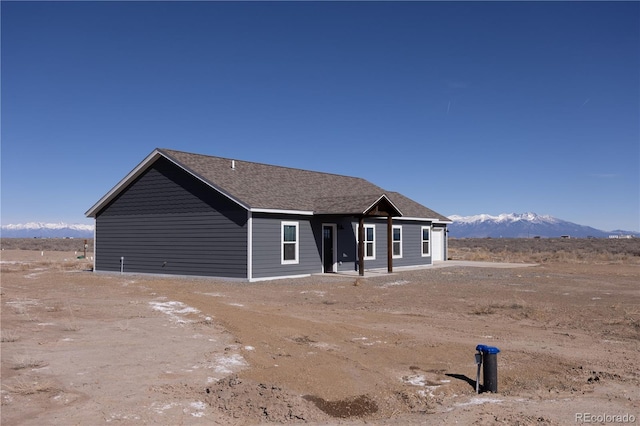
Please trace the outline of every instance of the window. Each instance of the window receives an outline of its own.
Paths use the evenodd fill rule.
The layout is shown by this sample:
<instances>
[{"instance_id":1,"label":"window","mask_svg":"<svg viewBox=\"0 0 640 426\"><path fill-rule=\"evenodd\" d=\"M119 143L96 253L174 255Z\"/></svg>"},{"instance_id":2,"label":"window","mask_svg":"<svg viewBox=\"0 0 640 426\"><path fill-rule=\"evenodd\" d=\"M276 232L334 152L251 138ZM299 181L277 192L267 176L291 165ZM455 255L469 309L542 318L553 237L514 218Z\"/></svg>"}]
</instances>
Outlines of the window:
<instances>
[{"instance_id":1,"label":"window","mask_svg":"<svg viewBox=\"0 0 640 426\"><path fill-rule=\"evenodd\" d=\"M422 256L429 256L430 252L430 227L426 226L421 228L421 232L422 234L421 238L422 244Z\"/></svg>"},{"instance_id":2,"label":"window","mask_svg":"<svg viewBox=\"0 0 640 426\"><path fill-rule=\"evenodd\" d=\"M392 245L393 243L392 252L393 258L402 258L402 226L392 226Z\"/></svg>"},{"instance_id":3,"label":"window","mask_svg":"<svg viewBox=\"0 0 640 426\"><path fill-rule=\"evenodd\" d=\"M281 241L282 252L281 263L284 264L298 264L299 248L298 242L299 238L299 229L298 222L282 222Z\"/></svg>"},{"instance_id":4,"label":"window","mask_svg":"<svg viewBox=\"0 0 640 426\"><path fill-rule=\"evenodd\" d=\"M364 259L375 259L375 225L365 225L364 228L365 239L364 237L365 252Z\"/></svg>"}]
</instances>

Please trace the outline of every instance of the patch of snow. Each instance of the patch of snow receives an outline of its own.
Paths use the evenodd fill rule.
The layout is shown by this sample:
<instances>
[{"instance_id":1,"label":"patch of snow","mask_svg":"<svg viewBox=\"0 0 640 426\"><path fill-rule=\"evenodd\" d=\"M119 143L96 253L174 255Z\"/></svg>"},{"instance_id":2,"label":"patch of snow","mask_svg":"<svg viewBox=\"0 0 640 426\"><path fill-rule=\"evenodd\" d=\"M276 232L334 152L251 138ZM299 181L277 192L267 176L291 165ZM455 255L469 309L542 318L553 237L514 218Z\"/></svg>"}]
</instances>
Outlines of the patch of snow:
<instances>
[{"instance_id":1,"label":"patch of snow","mask_svg":"<svg viewBox=\"0 0 640 426\"><path fill-rule=\"evenodd\" d=\"M197 401L195 402L190 403L190 407L199 411L193 412L191 414L192 416L197 417L203 417L204 415L203 409L204 411L206 407L206 403L199 401Z\"/></svg>"},{"instance_id":2,"label":"patch of snow","mask_svg":"<svg viewBox=\"0 0 640 426\"><path fill-rule=\"evenodd\" d=\"M415 375L411 376L406 376L402 378L403 382L410 384L414 386L422 386L422 387L426 386L425 377L426 376L420 375Z\"/></svg>"},{"instance_id":3,"label":"patch of snow","mask_svg":"<svg viewBox=\"0 0 640 426\"><path fill-rule=\"evenodd\" d=\"M38 301L34 299L28 299L24 298L26 299L17 299L19 300L4 302L8 305L13 305L25 307L23 306L27 305L35 306L40 305Z\"/></svg>"},{"instance_id":4,"label":"patch of snow","mask_svg":"<svg viewBox=\"0 0 640 426\"><path fill-rule=\"evenodd\" d=\"M200 294L212 297L227 297L227 296L221 293L200 293Z\"/></svg>"},{"instance_id":5,"label":"patch of snow","mask_svg":"<svg viewBox=\"0 0 640 426\"><path fill-rule=\"evenodd\" d=\"M309 346L329 351L330 350L339 350L338 346L323 342L313 342L309 344Z\"/></svg>"},{"instance_id":6,"label":"patch of snow","mask_svg":"<svg viewBox=\"0 0 640 426\"><path fill-rule=\"evenodd\" d=\"M245 346L244 349L248 351L252 351L256 349L252 346Z\"/></svg>"},{"instance_id":7,"label":"patch of snow","mask_svg":"<svg viewBox=\"0 0 640 426\"><path fill-rule=\"evenodd\" d=\"M431 384L429 385L424 375L413 375L409 376L403 376L401 379L404 383L423 388L416 393L421 396L425 397L427 396L434 397L434 391L438 389L440 385L435 385ZM451 382L448 380L441 380L442 384L443 383Z\"/></svg>"},{"instance_id":8,"label":"patch of snow","mask_svg":"<svg viewBox=\"0 0 640 426\"><path fill-rule=\"evenodd\" d=\"M151 408L152 410L159 414L163 414L164 412L165 411L170 409L179 404L175 403L171 403L165 404L155 402L151 404Z\"/></svg>"},{"instance_id":9,"label":"patch of snow","mask_svg":"<svg viewBox=\"0 0 640 426\"><path fill-rule=\"evenodd\" d=\"M233 373L232 368L237 367L242 367L248 365L244 359L241 355L237 354L233 354L230 356L226 356L222 355L217 357L215 361L216 365L213 366L215 372L222 374L228 374Z\"/></svg>"},{"instance_id":10,"label":"patch of snow","mask_svg":"<svg viewBox=\"0 0 640 426\"><path fill-rule=\"evenodd\" d=\"M106 422L118 421L127 420L134 420L138 421L141 419L140 416L133 414L128 414L116 413L111 415L111 418L107 419Z\"/></svg>"},{"instance_id":11,"label":"patch of snow","mask_svg":"<svg viewBox=\"0 0 640 426\"><path fill-rule=\"evenodd\" d=\"M458 407L474 405L479 405L487 403L500 403L504 401L502 399L492 398L487 398L475 397L470 400L470 401L462 403L458 403L454 405Z\"/></svg>"},{"instance_id":12,"label":"patch of snow","mask_svg":"<svg viewBox=\"0 0 640 426\"><path fill-rule=\"evenodd\" d=\"M31 279L36 278L44 272L35 272L33 273L32 273L24 275L25 278ZM38 268L41 270L42 270L42 268Z\"/></svg>"},{"instance_id":13,"label":"patch of snow","mask_svg":"<svg viewBox=\"0 0 640 426\"><path fill-rule=\"evenodd\" d=\"M161 302L153 301L149 303L153 309L162 312L170 316L171 321L178 323L188 323L193 322L182 318L181 319L181 315L192 313L199 313L200 311L185 304L177 301Z\"/></svg>"},{"instance_id":14,"label":"patch of snow","mask_svg":"<svg viewBox=\"0 0 640 426\"><path fill-rule=\"evenodd\" d=\"M318 296L324 296L326 293L326 291L313 290L311 291L301 291L300 294L314 294Z\"/></svg>"},{"instance_id":15,"label":"patch of snow","mask_svg":"<svg viewBox=\"0 0 640 426\"><path fill-rule=\"evenodd\" d=\"M433 397L434 395L434 393L433 392L439 387L437 386L424 386L424 389L422 389L417 392L419 395L424 397L429 396Z\"/></svg>"},{"instance_id":16,"label":"patch of snow","mask_svg":"<svg viewBox=\"0 0 640 426\"><path fill-rule=\"evenodd\" d=\"M380 288L386 288L394 286L399 286L409 284L409 281L405 280L397 280L397 281L386 283L380 286Z\"/></svg>"}]
</instances>

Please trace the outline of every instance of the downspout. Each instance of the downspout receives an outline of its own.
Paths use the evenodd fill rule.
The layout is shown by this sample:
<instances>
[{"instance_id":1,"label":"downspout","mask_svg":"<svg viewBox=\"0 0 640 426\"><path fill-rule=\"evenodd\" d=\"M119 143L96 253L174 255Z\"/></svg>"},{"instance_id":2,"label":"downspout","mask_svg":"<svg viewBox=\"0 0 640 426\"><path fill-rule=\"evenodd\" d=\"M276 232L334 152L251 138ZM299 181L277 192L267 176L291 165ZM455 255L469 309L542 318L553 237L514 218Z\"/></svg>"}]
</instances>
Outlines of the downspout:
<instances>
[{"instance_id":1,"label":"downspout","mask_svg":"<svg viewBox=\"0 0 640 426\"><path fill-rule=\"evenodd\" d=\"M96 272L96 268L97 258L96 254L97 240L96 236L97 234L97 215L94 219L93 244L93 272Z\"/></svg>"},{"instance_id":2,"label":"downspout","mask_svg":"<svg viewBox=\"0 0 640 426\"><path fill-rule=\"evenodd\" d=\"M444 241L445 239L444 246L444 256L443 261L449 260L448 259L448 236L449 230L447 225L445 223L444 236Z\"/></svg>"},{"instance_id":3,"label":"downspout","mask_svg":"<svg viewBox=\"0 0 640 426\"><path fill-rule=\"evenodd\" d=\"M393 245L392 236L392 218L390 214L387 217L387 255L388 269L388 273L393 273L393 253L392 249Z\"/></svg>"},{"instance_id":4,"label":"downspout","mask_svg":"<svg viewBox=\"0 0 640 426\"><path fill-rule=\"evenodd\" d=\"M251 211L247 210L247 278L250 283L252 280L252 215Z\"/></svg>"},{"instance_id":5,"label":"downspout","mask_svg":"<svg viewBox=\"0 0 640 426\"><path fill-rule=\"evenodd\" d=\"M364 216L359 216L358 235L358 258L359 256L358 263L359 276L364 276Z\"/></svg>"}]
</instances>

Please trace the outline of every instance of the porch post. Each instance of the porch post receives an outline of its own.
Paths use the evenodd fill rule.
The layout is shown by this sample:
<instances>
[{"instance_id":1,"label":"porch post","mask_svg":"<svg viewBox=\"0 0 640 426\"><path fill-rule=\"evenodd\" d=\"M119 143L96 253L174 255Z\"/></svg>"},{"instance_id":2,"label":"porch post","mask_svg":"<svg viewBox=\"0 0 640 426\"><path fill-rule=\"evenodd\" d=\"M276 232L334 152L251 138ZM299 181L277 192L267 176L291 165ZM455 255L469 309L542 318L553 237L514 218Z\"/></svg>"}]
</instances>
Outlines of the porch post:
<instances>
[{"instance_id":1,"label":"porch post","mask_svg":"<svg viewBox=\"0 0 640 426\"><path fill-rule=\"evenodd\" d=\"M359 217L358 236L358 265L359 275L364 277L364 246L364 216Z\"/></svg>"},{"instance_id":2,"label":"porch post","mask_svg":"<svg viewBox=\"0 0 640 426\"><path fill-rule=\"evenodd\" d=\"M390 214L387 218L387 257L388 269L388 273L393 273L393 252L392 229L392 218Z\"/></svg>"}]
</instances>

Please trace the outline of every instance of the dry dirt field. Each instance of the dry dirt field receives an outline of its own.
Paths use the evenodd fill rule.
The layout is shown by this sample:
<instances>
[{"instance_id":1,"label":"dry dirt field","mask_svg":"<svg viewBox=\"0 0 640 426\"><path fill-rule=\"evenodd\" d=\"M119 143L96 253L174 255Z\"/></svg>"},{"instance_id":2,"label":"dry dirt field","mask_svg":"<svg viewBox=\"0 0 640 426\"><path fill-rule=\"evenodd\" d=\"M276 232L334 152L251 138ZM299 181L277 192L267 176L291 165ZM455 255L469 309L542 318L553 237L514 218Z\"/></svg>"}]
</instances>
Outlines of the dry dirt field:
<instances>
[{"instance_id":1,"label":"dry dirt field","mask_svg":"<svg viewBox=\"0 0 640 426\"><path fill-rule=\"evenodd\" d=\"M83 241L1 241L1 425L93 425L97 424L238 425L274 422L296 424L478 424L546 425L640 422L640 240L620 241L624 247L605 240L551 242L451 240L450 261L433 267L358 278L341 275L319 275L303 279L248 283L217 280L92 273L90 259L79 259ZM475 346L481 343L498 347L498 393L475 393ZM507 261L519 263L503 265L488 262Z\"/></svg>"}]
</instances>

